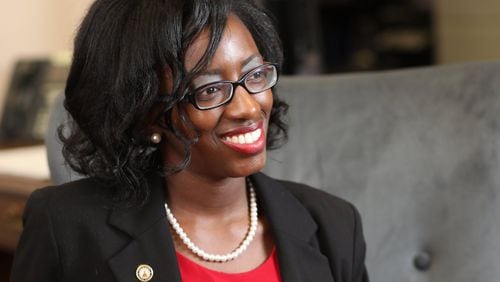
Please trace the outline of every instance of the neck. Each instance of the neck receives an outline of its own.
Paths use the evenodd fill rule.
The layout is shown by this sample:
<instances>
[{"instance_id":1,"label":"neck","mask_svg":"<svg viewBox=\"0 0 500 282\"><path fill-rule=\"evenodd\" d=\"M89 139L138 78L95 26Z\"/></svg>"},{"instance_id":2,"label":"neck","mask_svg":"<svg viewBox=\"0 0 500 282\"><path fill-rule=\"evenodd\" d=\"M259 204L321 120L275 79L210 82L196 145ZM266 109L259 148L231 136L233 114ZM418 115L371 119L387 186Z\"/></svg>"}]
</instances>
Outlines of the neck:
<instances>
[{"instance_id":1,"label":"neck","mask_svg":"<svg viewBox=\"0 0 500 282\"><path fill-rule=\"evenodd\" d=\"M248 206L248 202L246 184L244 177L237 178L211 179L190 175L186 172L182 172L166 178L167 196L167 200L173 211L186 212L193 215L214 216L219 216L222 214L233 214L239 210L246 213Z\"/></svg>"}]
</instances>

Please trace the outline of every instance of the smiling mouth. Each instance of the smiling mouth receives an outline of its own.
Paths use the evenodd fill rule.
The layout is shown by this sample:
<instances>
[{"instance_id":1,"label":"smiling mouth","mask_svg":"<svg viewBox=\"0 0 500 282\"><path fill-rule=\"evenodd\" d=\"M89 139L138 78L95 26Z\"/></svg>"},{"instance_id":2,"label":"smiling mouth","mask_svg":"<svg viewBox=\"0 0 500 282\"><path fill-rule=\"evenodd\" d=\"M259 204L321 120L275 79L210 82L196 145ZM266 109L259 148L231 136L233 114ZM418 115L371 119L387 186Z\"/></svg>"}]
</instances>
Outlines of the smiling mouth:
<instances>
[{"instance_id":1,"label":"smiling mouth","mask_svg":"<svg viewBox=\"0 0 500 282\"><path fill-rule=\"evenodd\" d=\"M231 136L227 136L222 139L226 142L237 144L241 144L242 145L256 143L254 142L258 141L262 134L262 130L261 128L257 128L256 130L242 134Z\"/></svg>"},{"instance_id":2,"label":"smiling mouth","mask_svg":"<svg viewBox=\"0 0 500 282\"><path fill-rule=\"evenodd\" d=\"M228 134L222 137L221 139L224 144L233 150L247 155L251 155L258 154L265 150L266 145L266 141L265 132L263 128L262 123L258 123L255 128L242 128L238 130L233 131L232 134Z\"/></svg>"}]
</instances>

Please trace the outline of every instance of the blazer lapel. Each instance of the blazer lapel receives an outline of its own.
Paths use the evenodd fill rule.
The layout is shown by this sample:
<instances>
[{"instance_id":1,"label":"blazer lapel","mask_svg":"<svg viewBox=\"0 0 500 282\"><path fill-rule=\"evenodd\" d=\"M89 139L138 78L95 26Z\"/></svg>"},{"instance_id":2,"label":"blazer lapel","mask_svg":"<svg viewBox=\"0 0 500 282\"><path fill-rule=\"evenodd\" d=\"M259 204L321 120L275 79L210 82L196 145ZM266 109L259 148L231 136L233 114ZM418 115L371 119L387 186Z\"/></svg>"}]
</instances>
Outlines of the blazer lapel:
<instances>
[{"instance_id":1,"label":"blazer lapel","mask_svg":"<svg viewBox=\"0 0 500 282\"><path fill-rule=\"evenodd\" d=\"M260 173L252 176L259 199L259 205L268 218L276 245L281 277L284 282L315 281L334 282L327 258L320 252L315 234L317 226L310 214L290 192L278 182ZM164 188L160 177L154 177L150 183L151 194L148 202L142 208L117 209L112 211L108 223L132 237L131 242L110 259L108 263L118 282L137 282L136 273L137 267L142 264L150 265L154 272L152 281L168 282L172 281L181 282L174 246L169 230L163 203L164 199Z\"/></svg>"},{"instance_id":2,"label":"blazer lapel","mask_svg":"<svg viewBox=\"0 0 500 282\"><path fill-rule=\"evenodd\" d=\"M282 280L286 282L305 281L334 281L327 257L320 252L315 234L317 226L310 214L290 192L278 182L270 178L263 174L259 173L251 177L254 183L259 197L259 205L268 218L273 233L276 246Z\"/></svg>"},{"instance_id":3,"label":"blazer lapel","mask_svg":"<svg viewBox=\"0 0 500 282\"><path fill-rule=\"evenodd\" d=\"M142 208L116 209L110 214L109 223L119 229L131 236L131 242L108 261L110 268L119 282L137 282L136 271L138 266L143 264L148 265L153 269L153 277L151 281L160 281L164 282L177 281L181 282L181 278L178 268L174 245L169 230L163 203L164 199L164 188L160 177L154 177L150 183L151 193L148 201Z\"/></svg>"}]
</instances>

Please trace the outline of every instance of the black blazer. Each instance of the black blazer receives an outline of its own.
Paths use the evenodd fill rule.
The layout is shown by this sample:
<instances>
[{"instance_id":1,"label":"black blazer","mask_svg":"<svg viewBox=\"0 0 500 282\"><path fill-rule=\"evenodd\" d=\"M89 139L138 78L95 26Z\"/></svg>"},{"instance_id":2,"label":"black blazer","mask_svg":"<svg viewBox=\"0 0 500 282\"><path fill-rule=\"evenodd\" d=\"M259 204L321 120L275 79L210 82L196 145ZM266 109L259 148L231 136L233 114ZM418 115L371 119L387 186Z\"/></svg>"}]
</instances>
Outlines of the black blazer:
<instances>
[{"instance_id":1,"label":"black blazer","mask_svg":"<svg viewBox=\"0 0 500 282\"><path fill-rule=\"evenodd\" d=\"M135 274L138 264L148 264L154 269L153 281L182 281L178 269L174 247L167 223L164 207L164 191L162 181L158 176L151 179L152 191L148 202L141 208L113 209L110 201L102 195L103 185L90 178L35 191L27 202L24 218L24 229L15 256L11 278L11 282L101 281L138 282ZM261 173L251 176L257 192L260 210L267 215L276 246L282 281L333 281L337 282L356 281L368 281L364 263L365 249L359 214L351 204L324 192L304 185L285 181L277 181Z\"/></svg>"}]
</instances>

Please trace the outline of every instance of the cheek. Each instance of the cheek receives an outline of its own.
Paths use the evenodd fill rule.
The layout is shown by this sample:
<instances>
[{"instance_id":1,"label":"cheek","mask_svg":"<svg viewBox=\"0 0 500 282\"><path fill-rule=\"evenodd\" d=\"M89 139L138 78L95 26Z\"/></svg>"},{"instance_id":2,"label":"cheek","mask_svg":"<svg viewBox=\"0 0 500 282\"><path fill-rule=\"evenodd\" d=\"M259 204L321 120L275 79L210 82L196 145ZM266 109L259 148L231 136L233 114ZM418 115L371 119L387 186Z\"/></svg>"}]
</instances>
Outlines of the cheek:
<instances>
[{"instance_id":1,"label":"cheek","mask_svg":"<svg viewBox=\"0 0 500 282\"><path fill-rule=\"evenodd\" d=\"M203 135L203 133L209 131L214 128L217 122L217 118L216 111L200 111L189 105L183 105L174 108L172 112L172 123L183 135L189 139L193 139L197 138L199 134Z\"/></svg>"},{"instance_id":2,"label":"cheek","mask_svg":"<svg viewBox=\"0 0 500 282\"><path fill-rule=\"evenodd\" d=\"M273 104L273 94L271 90L269 90L264 92L257 94L254 95L255 99L259 104L261 109L261 111L265 113L267 119L269 120Z\"/></svg>"},{"instance_id":3,"label":"cheek","mask_svg":"<svg viewBox=\"0 0 500 282\"><path fill-rule=\"evenodd\" d=\"M207 148L213 149L217 144L214 137L213 130L215 128L218 121L218 115L220 115L217 110L207 111L200 111L189 105L178 105L172 109L172 121L173 125L182 135L188 139L193 140L196 138L201 138L194 145L191 152L198 150L207 150ZM169 130L166 134L165 153L165 159L170 163L180 163L184 157L184 146ZM191 157L196 158L196 154L195 154ZM178 107L183 107L182 109Z\"/></svg>"},{"instance_id":4,"label":"cheek","mask_svg":"<svg viewBox=\"0 0 500 282\"><path fill-rule=\"evenodd\" d=\"M219 121L220 117L222 113L222 107L206 111L202 111L198 110L191 106L187 106L186 113L188 118L194 126L194 127L200 131L200 133L204 132L211 131L216 127Z\"/></svg>"},{"instance_id":5,"label":"cheek","mask_svg":"<svg viewBox=\"0 0 500 282\"><path fill-rule=\"evenodd\" d=\"M221 107L206 111L201 111L196 109L190 105L186 105L184 109L185 116L191 123L194 128L187 126L180 117L178 112L173 113L175 118L183 131L187 136L195 137L195 127L202 136L204 132L213 132L219 122L225 107ZM269 120L273 104L273 92L270 90L253 95L255 101L259 104L260 110L264 113L267 120Z\"/></svg>"},{"instance_id":6,"label":"cheek","mask_svg":"<svg viewBox=\"0 0 500 282\"><path fill-rule=\"evenodd\" d=\"M188 117L197 131L199 140L193 145L193 150L212 151L219 146L218 142L218 138L216 135L215 127L216 129L221 113L219 109L214 109L206 111L200 111L191 106L191 109L186 110Z\"/></svg>"}]
</instances>

